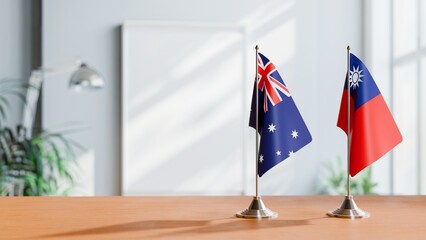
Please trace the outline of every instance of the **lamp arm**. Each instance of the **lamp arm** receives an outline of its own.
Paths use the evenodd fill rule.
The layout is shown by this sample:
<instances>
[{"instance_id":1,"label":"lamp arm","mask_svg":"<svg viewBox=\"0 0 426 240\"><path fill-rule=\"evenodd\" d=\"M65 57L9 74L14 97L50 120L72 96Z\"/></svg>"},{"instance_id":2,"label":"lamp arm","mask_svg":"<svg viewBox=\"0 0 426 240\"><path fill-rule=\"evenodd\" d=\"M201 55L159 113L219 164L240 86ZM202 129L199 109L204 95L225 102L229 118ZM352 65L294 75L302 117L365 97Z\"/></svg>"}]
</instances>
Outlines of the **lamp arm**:
<instances>
[{"instance_id":1,"label":"lamp arm","mask_svg":"<svg viewBox=\"0 0 426 240\"><path fill-rule=\"evenodd\" d=\"M22 124L26 130L27 137L31 137L35 118L37 111L37 103L39 99L40 92L43 80L43 72L38 70L33 70L29 79L30 88L27 89L26 97L26 101L23 110L22 120Z\"/></svg>"},{"instance_id":2,"label":"lamp arm","mask_svg":"<svg viewBox=\"0 0 426 240\"><path fill-rule=\"evenodd\" d=\"M50 67L43 67L43 66L31 71L31 74L29 79L29 83L30 87L27 91L26 96L26 102L23 110L22 119L22 125L27 129L26 134L27 132L27 137L31 137L36 114L37 112L37 104L39 100L40 93L43 80L46 74L58 74L75 69L83 63L80 59L77 59L74 65L63 66L54 68Z\"/></svg>"},{"instance_id":3,"label":"lamp arm","mask_svg":"<svg viewBox=\"0 0 426 240\"><path fill-rule=\"evenodd\" d=\"M41 67L32 71L29 79L29 83L31 87L27 90L26 99L26 103L23 110L22 120L22 124L27 130L27 136L31 138L32 131L37 110L37 105L39 98L42 83L46 76L46 74L56 74L67 71L72 70L72 67L66 67L56 68ZM74 72L71 77L69 86L75 89L79 89L82 87L94 89L101 89L104 85L104 81L102 77L98 72L84 64L81 60L76 60L74 68L78 68Z\"/></svg>"},{"instance_id":4,"label":"lamp arm","mask_svg":"<svg viewBox=\"0 0 426 240\"><path fill-rule=\"evenodd\" d=\"M57 67L41 66L31 72L39 71L42 74L57 74L66 72L71 71L79 67L83 62L81 59L78 58L74 61L76 62L72 65L65 65Z\"/></svg>"}]
</instances>

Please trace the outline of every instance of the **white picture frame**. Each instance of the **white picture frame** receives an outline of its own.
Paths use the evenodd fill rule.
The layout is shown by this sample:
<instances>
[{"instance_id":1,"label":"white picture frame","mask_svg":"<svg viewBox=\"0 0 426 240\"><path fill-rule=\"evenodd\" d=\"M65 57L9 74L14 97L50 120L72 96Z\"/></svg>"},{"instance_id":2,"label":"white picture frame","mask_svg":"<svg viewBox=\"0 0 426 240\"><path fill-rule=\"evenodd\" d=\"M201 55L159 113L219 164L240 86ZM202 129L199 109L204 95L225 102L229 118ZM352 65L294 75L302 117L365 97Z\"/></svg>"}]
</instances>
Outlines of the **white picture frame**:
<instances>
[{"instance_id":1,"label":"white picture frame","mask_svg":"<svg viewBox=\"0 0 426 240\"><path fill-rule=\"evenodd\" d=\"M122 149L122 195L239 195L244 193L246 133L248 118L246 59L245 52L247 39L244 28L223 24L133 21L126 21L122 27L122 89L121 93Z\"/></svg>"}]
</instances>

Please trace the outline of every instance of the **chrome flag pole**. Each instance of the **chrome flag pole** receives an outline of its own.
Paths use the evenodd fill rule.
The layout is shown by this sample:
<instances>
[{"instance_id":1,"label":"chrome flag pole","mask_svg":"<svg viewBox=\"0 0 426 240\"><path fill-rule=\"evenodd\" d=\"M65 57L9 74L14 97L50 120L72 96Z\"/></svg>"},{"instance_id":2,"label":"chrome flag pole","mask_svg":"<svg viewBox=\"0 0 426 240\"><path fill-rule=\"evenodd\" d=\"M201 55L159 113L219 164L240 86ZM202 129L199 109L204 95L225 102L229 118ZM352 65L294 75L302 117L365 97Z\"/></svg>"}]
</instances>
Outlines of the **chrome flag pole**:
<instances>
[{"instance_id":1,"label":"chrome flag pole","mask_svg":"<svg viewBox=\"0 0 426 240\"><path fill-rule=\"evenodd\" d=\"M348 218L354 219L357 218L367 218L371 215L369 213L362 210L357 206L354 200L352 195L350 193L350 168L351 154L350 150L351 132L351 97L350 74L350 45L347 48L347 73L346 77L347 93L347 194L341 206L334 210L327 212L327 215L331 217Z\"/></svg>"},{"instance_id":2,"label":"chrome flag pole","mask_svg":"<svg viewBox=\"0 0 426 240\"><path fill-rule=\"evenodd\" d=\"M255 218L259 219L264 218L274 218L278 216L278 214L268 209L263 202L259 194L259 176L258 172L259 168L259 130L258 107L258 101L259 103L258 94L258 50L259 48L257 44L255 47L256 53L256 62L255 85L255 103L256 105L255 110L256 118L255 116L256 122L256 141L255 145L256 149L256 173L255 171L256 177L256 182L255 187L256 185L256 191L252 201L248 208L237 213L236 212L236 217L243 218Z\"/></svg>"}]
</instances>

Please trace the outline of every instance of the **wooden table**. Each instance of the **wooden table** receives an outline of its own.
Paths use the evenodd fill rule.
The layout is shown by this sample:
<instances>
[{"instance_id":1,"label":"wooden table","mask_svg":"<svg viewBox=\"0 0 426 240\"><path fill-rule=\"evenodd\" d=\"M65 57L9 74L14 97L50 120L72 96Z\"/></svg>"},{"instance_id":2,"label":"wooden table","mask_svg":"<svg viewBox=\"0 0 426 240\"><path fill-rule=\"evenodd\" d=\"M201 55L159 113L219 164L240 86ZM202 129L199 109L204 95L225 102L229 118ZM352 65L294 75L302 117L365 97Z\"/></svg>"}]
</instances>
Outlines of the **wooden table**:
<instances>
[{"instance_id":1,"label":"wooden table","mask_svg":"<svg viewBox=\"0 0 426 240\"><path fill-rule=\"evenodd\" d=\"M327 211L338 207L343 200L343 196L307 196L267 197L262 198L269 208L279 213L279 218L268 220L251 220L235 218L234 213L247 207L252 197L68 197L6 197L0 198L0 239L164 239L273 239L354 239L358 240L369 239L426 239L426 196L356 196L355 199L359 207L371 213L371 217L367 219L354 220L331 218L324 215Z\"/></svg>"}]
</instances>

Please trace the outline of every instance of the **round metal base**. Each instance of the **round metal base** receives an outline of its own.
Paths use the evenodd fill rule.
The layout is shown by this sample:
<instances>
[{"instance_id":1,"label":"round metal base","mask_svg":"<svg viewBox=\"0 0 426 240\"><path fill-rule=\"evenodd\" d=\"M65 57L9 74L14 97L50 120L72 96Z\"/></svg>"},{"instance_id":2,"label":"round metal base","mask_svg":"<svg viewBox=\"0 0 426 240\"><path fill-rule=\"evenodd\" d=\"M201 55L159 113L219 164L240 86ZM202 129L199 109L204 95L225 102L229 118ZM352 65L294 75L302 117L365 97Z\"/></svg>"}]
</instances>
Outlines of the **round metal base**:
<instances>
[{"instance_id":1,"label":"round metal base","mask_svg":"<svg viewBox=\"0 0 426 240\"><path fill-rule=\"evenodd\" d=\"M327 215L331 217L346 218L354 219L359 218L366 218L371 217L369 213L364 211L357 207L352 195L348 196L346 196L340 208L327 212Z\"/></svg>"},{"instance_id":2,"label":"round metal base","mask_svg":"<svg viewBox=\"0 0 426 240\"><path fill-rule=\"evenodd\" d=\"M272 211L267 208L266 207L260 197L253 197L253 199L249 207L246 209L237 213L235 217L246 218L255 218L259 219L264 218L274 218L278 216L278 213Z\"/></svg>"}]
</instances>

